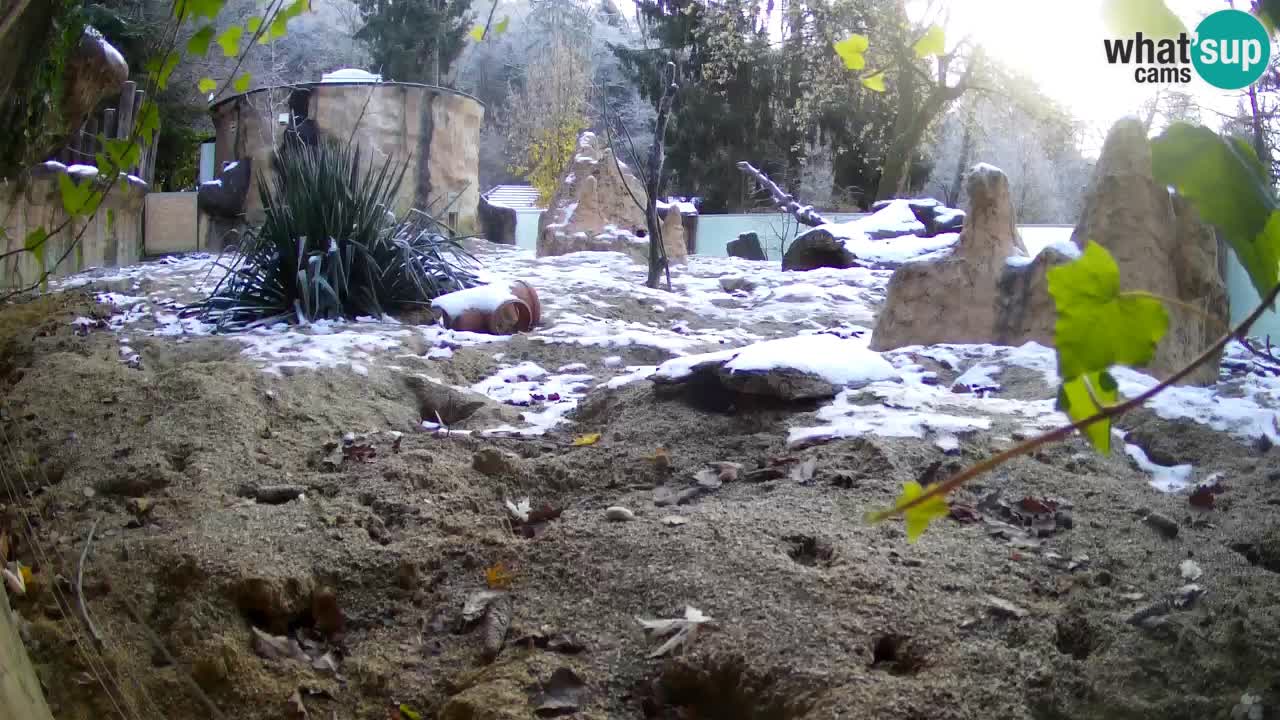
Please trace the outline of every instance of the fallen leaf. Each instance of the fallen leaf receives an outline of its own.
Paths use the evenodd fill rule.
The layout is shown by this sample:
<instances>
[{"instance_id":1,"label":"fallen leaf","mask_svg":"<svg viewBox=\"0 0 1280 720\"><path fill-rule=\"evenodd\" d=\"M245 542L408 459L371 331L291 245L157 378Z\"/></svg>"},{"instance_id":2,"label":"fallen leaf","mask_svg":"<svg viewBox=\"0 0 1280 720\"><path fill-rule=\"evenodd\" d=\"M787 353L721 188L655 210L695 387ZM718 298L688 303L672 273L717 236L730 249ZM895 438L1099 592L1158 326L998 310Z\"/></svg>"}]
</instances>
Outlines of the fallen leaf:
<instances>
[{"instance_id":1,"label":"fallen leaf","mask_svg":"<svg viewBox=\"0 0 1280 720\"><path fill-rule=\"evenodd\" d=\"M646 620L642 618L636 618L647 633L657 640L670 636L668 640L648 655L649 658L661 657L675 650L692 645L701 626L712 623L714 619L692 606L686 606L684 618L674 619Z\"/></svg>"},{"instance_id":2,"label":"fallen leaf","mask_svg":"<svg viewBox=\"0 0 1280 720\"><path fill-rule=\"evenodd\" d=\"M816 472L817 458L811 457L792 467L789 476L791 480L799 484L806 484L812 481Z\"/></svg>"},{"instance_id":3,"label":"fallen leaf","mask_svg":"<svg viewBox=\"0 0 1280 720\"><path fill-rule=\"evenodd\" d=\"M1213 489L1204 485L1198 485L1188 497L1189 503L1193 506L1205 509L1212 509L1215 507L1216 497Z\"/></svg>"},{"instance_id":4,"label":"fallen leaf","mask_svg":"<svg viewBox=\"0 0 1280 720\"><path fill-rule=\"evenodd\" d=\"M953 503L950 507L950 515L953 520L962 523L974 523L983 520L982 516L976 509L969 505L958 503Z\"/></svg>"},{"instance_id":5,"label":"fallen leaf","mask_svg":"<svg viewBox=\"0 0 1280 720\"><path fill-rule=\"evenodd\" d=\"M582 698L586 690L585 684L580 677L569 668L560 668L554 671L550 679L544 684L541 692L533 699L534 713L541 717L553 717L575 713L580 707Z\"/></svg>"},{"instance_id":6,"label":"fallen leaf","mask_svg":"<svg viewBox=\"0 0 1280 720\"><path fill-rule=\"evenodd\" d=\"M254 627L251 628L253 649L261 657L271 660L292 659L307 663L311 660L302 649L296 640L281 636L273 636Z\"/></svg>"},{"instance_id":7,"label":"fallen leaf","mask_svg":"<svg viewBox=\"0 0 1280 720\"><path fill-rule=\"evenodd\" d=\"M399 713L407 720L422 720L421 714L415 711L405 704L400 704L398 708Z\"/></svg>"},{"instance_id":8,"label":"fallen leaf","mask_svg":"<svg viewBox=\"0 0 1280 720\"><path fill-rule=\"evenodd\" d=\"M498 563L485 570L486 585L492 590L499 590L509 588L513 577L505 568L502 563Z\"/></svg>"},{"instance_id":9,"label":"fallen leaf","mask_svg":"<svg viewBox=\"0 0 1280 720\"><path fill-rule=\"evenodd\" d=\"M523 523L528 521L531 508L529 498L525 498L518 503L514 503L509 500L505 501L506 508L513 519Z\"/></svg>"},{"instance_id":10,"label":"fallen leaf","mask_svg":"<svg viewBox=\"0 0 1280 720\"><path fill-rule=\"evenodd\" d=\"M306 720L309 716L302 699L300 691L296 689L286 702L286 706L285 713L287 720Z\"/></svg>"},{"instance_id":11,"label":"fallen leaf","mask_svg":"<svg viewBox=\"0 0 1280 720\"><path fill-rule=\"evenodd\" d=\"M26 594L26 587L24 582L20 573L16 574L7 568L0 569L0 573L3 577L5 584L14 595L21 596Z\"/></svg>"},{"instance_id":12,"label":"fallen leaf","mask_svg":"<svg viewBox=\"0 0 1280 720\"><path fill-rule=\"evenodd\" d=\"M572 442L572 445L578 447L595 445L601 438L601 433L590 433L575 437Z\"/></svg>"},{"instance_id":13,"label":"fallen leaf","mask_svg":"<svg viewBox=\"0 0 1280 720\"><path fill-rule=\"evenodd\" d=\"M1056 509L1056 505L1051 502L1032 497L1025 497L1019 503L1020 508L1026 512L1038 514L1042 514L1053 513Z\"/></svg>"}]
</instances>

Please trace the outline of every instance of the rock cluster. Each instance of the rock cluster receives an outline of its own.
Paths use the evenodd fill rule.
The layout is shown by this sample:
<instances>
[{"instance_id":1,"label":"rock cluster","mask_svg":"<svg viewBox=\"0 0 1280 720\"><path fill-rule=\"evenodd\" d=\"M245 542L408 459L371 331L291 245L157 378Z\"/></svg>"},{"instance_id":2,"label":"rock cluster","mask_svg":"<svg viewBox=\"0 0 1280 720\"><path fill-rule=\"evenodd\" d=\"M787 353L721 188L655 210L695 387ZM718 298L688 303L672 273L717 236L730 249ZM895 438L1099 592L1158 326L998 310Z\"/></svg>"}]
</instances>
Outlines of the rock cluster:
<instances>
[{"instance_id":1,"label":"rock cluster","mask_svg":"<svg viewBox=\"0 0 1280 720\"><path fill-rule=\"evenodd\" d=\"M959 242L949 257L904 265L894 273L870 344L873 350L886 350L910 345L948 343L991 343L1017 346L1030 341L1052 346L1056 310L1047 286L1047 269L1071 260L1090 239L1107 248L1119 266L1122 288L1148 292L1177 302L1169 308L1170 326L1148 370L1157 377L1168 377L1209 346L1227 327L1227 295L1218 269L1218 244L1213 232L1200 221L1193 208L1152 179L1150 146L1142 123L1131 119L1119 122L1108 134L1085 200L1085 208L1069 243L1048 247L1031 259L1016 232L1007 176L996 168L982 164L971 170L966 181L971 204ZM1192 384L1207 384L1216 380L1218 363L1215 359L1186 380Z\"/></svg>"},{"instance_id":2,"label":"rock cluster","mask_svg":"<svg viewBox=\"0 0 1280 720\"><path fill-rule=\"evenodd\" d=\"M604 147L595 134L587 132L581 136L575 156L548 207L539 220L537 256L561 255L582 251L609 251L625 253L640 263L647 264L649 242L643 205L648 202L643 184L630 169L615 158L612 149ZM680 212L667 212L661 227L667 258L672 263L684 263L688 253Z\"/></svg>"}]
</instances>

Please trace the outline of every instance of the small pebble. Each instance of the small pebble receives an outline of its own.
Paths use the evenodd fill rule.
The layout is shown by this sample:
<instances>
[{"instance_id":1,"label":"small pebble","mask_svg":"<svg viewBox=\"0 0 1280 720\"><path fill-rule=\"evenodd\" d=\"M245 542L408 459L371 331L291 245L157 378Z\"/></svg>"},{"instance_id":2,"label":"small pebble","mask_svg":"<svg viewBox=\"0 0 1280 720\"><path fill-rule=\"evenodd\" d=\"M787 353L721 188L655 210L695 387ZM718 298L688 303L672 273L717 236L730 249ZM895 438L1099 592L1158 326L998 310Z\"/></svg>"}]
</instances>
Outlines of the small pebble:
<instances>
[{"instance_id":1,"label":"small pebble","mask_svg":"<svg viewBox=\"0 0 1280 720\"><path fill-rule=\"evenodd\" d=\"M668 515L661 519L662 524L669 526L678 526L687 524L688 520L686 517L675 515Z\"/></svg>"},{"instance_id":2,"label":"small pebble","mask_svg":"<svg viewBox=\"0 0 1280 720\"><path fill-rule=\"evenodd\" d=\"M1176 538L1179 532L1179 527L1176 521L1158 512L1152 512L1145 517L1144 522L1158 531L1166 537L1171 539Z\"/></svg>"},{"instance_id":3,"label":"small pebble","mask_svg":"<svg viewBox=\"0 0 1280 720\"><path fill-rule=\"evenodd\" d=\"M635 519L635 514L628 508L620 506L611 506L605 510L605 515L608 520L621 522L626 521L630 521Z\"/></svg>"}]
</instances>

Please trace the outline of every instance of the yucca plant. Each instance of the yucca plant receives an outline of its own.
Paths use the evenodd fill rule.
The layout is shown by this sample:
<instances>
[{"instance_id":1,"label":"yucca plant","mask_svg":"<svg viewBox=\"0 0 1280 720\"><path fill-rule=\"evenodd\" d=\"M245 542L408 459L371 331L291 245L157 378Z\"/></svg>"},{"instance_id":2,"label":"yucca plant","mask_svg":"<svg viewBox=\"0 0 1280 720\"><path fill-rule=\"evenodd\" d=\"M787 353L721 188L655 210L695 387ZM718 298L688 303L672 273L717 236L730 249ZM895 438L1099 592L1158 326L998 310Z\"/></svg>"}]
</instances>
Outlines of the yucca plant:
<instances>
[{"instance_id":1,"label":"yucca plant","mask_svg":"<svg viewBox=\"0 0 1280 720\"><path fill-rule=\"evenodd\" d=\"M474 259L464 251L451 229L426 213L415 210L398 219L392 209L408 165L388 159L378 167L362 168L360 151L348 144L326 142L313 146L292 143L273 156L274 175L270 181L259 178L258 187L265 213L263 225L246 232L238 254L209 298L191 308L193 312L227 330L243 329L285 321L305 323L315 320L375 316L429 305L434 297L475 285Z\"/></svg>"}]
</instances>

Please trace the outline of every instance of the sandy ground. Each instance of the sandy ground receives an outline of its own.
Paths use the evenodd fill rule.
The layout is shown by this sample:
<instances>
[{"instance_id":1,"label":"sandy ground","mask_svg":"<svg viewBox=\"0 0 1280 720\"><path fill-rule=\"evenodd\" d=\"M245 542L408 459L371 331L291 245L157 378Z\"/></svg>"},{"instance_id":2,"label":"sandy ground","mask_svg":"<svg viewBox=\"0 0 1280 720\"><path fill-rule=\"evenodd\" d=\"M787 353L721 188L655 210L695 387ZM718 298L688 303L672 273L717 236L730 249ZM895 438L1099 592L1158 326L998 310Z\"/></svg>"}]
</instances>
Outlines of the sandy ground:
<instances>
[{"instance_id":1,"label":"sandy ground","mask_svg":"<svg viewBox=\"0 0 1280 720\"><path fill-rule=\"evenodd\" d=\"M172 309L211 287L210 259L195 257L74 279L54 298L0 311L8 496L0 526L13 539L32 526L35 542L16 542L14 557L34 569L31 592L13 599L56 718L209 718L201 693L225 716L251 720L305 717L382 720L401 703L424 716L454 720L547 717L789 720L793 718L1273 718L1280 708L1280 451L1273 448L1280 384L1234 353L1218 387L1187 391L1123 421L1127 439L1105 458L1075 439L1013 462L956 495L954 514L908 545L900 522L865 525L863 515L890 502L904 481L938 479L1052 421L1051 352L977 347L912 348L885 356L910 380L868 386L809 404L724 405L696 389L660 389L644 378L665 360L805 332L832 331L855 337L872 324L889 272L863 269L795 274L732 259L694 259L669 293L638 287L643 270L609 254L538 261L503 247L478 252L490 271L531 280L544 298L546 325L530 335L499 340L380 320L226 337L174 316ZM466 422L427 428L410 377L432 378L489 395L493 404ZM665 657L638 620L685 618L687 606L711 619ZM102 649L77 618L74 580L89 529L97 525L82 584ZM1188 465L1167 493L1153 485L1173 471L1136 463L1127 445L1162 466ZM525 500L554 519L515 523L506 503ZM717 461L742 465L718 486L699 473ZM982 392L953 392L953 381L978 365ZM1213 509L1189 502L1196 483L1217 483ZM494 590L479 622L468 623L463 606ZM608 506L631 509L632 521L608 520ZM510 621L495 659L484 647ZM596 432L600 441L577 447L573 439Z\"/></svg>"}]
</instances>

